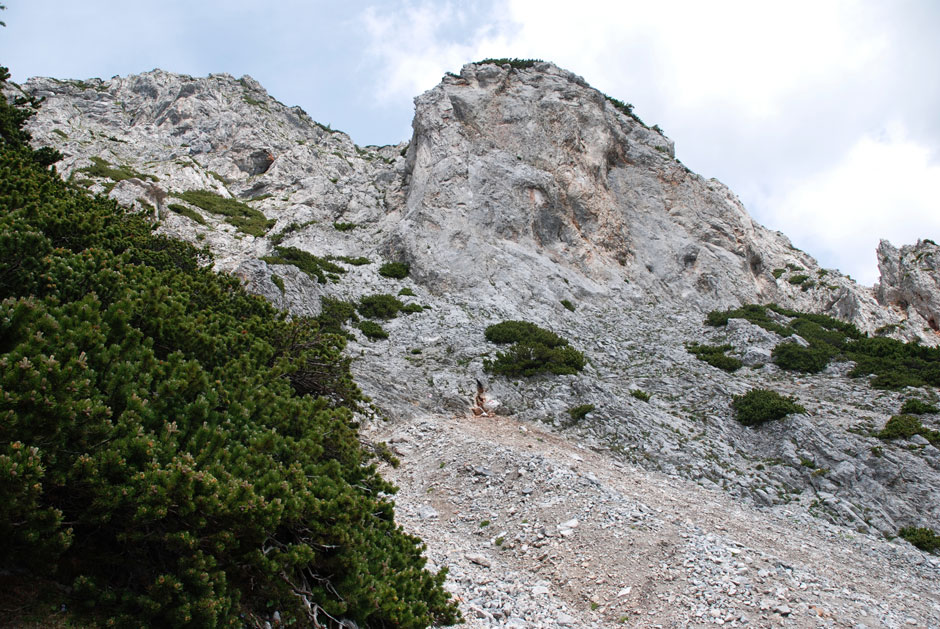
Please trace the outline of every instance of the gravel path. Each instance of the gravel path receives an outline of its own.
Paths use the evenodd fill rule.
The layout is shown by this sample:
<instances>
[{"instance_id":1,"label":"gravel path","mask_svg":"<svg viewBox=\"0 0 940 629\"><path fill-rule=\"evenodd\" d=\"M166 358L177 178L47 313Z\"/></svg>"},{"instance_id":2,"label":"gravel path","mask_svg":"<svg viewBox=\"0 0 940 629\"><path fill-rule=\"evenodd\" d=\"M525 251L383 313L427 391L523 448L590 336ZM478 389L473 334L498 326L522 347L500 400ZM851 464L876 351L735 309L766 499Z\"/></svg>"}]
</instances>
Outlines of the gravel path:
<instances>
[{"instance_id":1,"label":"gravel path","mask_svg":"<svg viewBox=\"0 0 940 629\"><path fill-rule=\"evenodd\" d=\"M730 496L683 480L618 462L608 453L591 451L540 425L524 424L510 418L421 416L407 425L392 423L370 426L367 436L386 440L403 461L398 469L384 469L385 476L401 488L396 498L398 521L427 542L431 565L449 567L448 587L460 601L468 627L701 627L714 625L772 627L940 627L940 558L922 553L905 543L892 543L824 522L796 505L760 509L735 503Z\"/></svg>"}]
</instances>

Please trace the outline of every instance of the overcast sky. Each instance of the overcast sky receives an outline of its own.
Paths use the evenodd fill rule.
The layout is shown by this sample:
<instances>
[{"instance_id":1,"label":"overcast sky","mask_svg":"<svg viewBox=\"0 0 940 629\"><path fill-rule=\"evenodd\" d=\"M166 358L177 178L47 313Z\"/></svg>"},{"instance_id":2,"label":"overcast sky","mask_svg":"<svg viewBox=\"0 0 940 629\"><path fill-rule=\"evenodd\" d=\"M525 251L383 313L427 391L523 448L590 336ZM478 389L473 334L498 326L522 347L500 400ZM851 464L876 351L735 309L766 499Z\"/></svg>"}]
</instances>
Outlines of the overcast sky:
<instances>
[{"instance_id":1,"label":"overcast sky","mask_svg":"<svg viewBox=\"0 0 940 629\"><path fill-rule=\"evenodd\" d=\"M874 251L880 237L899 245L927 237L940 242L940 6L936 0L850 1L591 1L510 0L469 2L417 0L411 2L260 0L2 0L8 9L0 15L0 63L9 67L16 82L37 75L71 78L111 77L159 68L199 76L215 72L254 76L282 103L301 106L318 121L349 133L358 144L392 144L409 138L414 96L434 86L446 70L456 72L464 63L492 56L547 59L580 75L603 92L632 104L646 124L658 124L676 143L678 157L695 172L726 182L760 223L783 232L825 266L837 268L868 285L878 280Z\"/></svg>"}]
</instances>

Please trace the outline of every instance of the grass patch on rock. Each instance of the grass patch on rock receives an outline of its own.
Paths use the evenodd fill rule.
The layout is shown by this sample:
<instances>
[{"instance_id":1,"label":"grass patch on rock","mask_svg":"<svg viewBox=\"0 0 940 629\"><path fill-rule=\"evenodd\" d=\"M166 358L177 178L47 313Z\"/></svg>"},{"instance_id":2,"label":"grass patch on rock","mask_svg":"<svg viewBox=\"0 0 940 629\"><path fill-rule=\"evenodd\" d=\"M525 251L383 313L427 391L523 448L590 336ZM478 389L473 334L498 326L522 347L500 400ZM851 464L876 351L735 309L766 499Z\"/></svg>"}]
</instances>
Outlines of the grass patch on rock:
<instances>
[{"instance_id":1,"label":"grass patch on rock","mask_svg":"<svg viewBox=\"0 0 940 629\"><path fill-rule=\"evenodd\" d=\"M225 221L240 231L258 237L263 236L275 224L275 220L266 218L263 213L235 199L222 196L209 190L189 190L175 195L179 198L210 213L223 216Z\"/></svg>"},{"instance_id":2,"label":"grass patch on rock","mask_svg":"<svg viewBox=\"0 0 940 629\"><path fill-rule=\"evenodd\" d=\"M708 364L728 372L733 372L742 367L744 362L734 357L729 356L725 353L733 349L731 345L709 345L693 343L687 346L687 351Z\"/></svg>"},{"instance_id":3,"label":"grass patch on rock","mask_svg":"<svg viewBox=\"0 0 940 629\"><path fill-rule=\"evenodd\" d=\"M339 280L339 274L345 273L345 269L324 258L319 257L302 250L292 247L275 247L277 255L261 257L261 260L269 264L282 264L295 266L319 283L326 283L329 279L335 281Z\"/></svg>"}]
</instances>

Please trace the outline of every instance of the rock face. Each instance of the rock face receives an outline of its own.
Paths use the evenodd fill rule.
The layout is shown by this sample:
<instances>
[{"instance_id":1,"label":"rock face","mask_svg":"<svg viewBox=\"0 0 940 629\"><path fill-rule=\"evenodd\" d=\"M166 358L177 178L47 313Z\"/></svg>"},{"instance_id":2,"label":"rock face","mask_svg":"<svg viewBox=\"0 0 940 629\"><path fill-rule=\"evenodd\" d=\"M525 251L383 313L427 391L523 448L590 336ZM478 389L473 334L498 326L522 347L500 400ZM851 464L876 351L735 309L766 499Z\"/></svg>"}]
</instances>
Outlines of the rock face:
<instances>
[{"instance_id":1,"label":"rock face","mask_svg":"<svg viewBox=\"0 0 940 629\"><path fill-rule=\"evenodd\" d=\"M782 234L769 231L754 222L736 197L721 182L699 178L674 158L674 143L571 73L545 62L528 69L471 64L416 100L414 136L408 152L407 201L389 248L414 262L422 278L441 292L469 289L501 291L508 267L538 268L544 276L575 280L580 293L648 300L680 300L689 307L703 310L745 302L776 302L802 309L828 312L872 329L886 322L870 291L833 272L822 271L812 258L795 249ZM564 291L549 284L537 287L545 300L557 300ZM806 276L803 282L790 283L794 276ZM518 296L518 284L507 287Z\"/></svg>"},{"instance_id":2,"label":"rock face","mask_svg":"<svg viewBox=\"0 0 940 629\"><path fill-rule=\"evenodd\" d=\"M880 391L847 374L850 364L833 364L820 374L792 376L769 361L779 336L740 319L718 329L702 325L707 311L758 301L840 317L866 331L936 345L940 297L937 246L927 240L898 251L885 242L878 250L883 277L877 291L860 285L793 248L785 236L756 224L726 186L693 174L675 159L673 142L574 75L551 64L539 63L527 68L472 63L417 99L413 138L397 146L358 147L344 134L319 125L301 110L278 103L250 78L218 75L197 79L158 71L107 81L30 80L21 89L46 99L30 126L37 144L54 146L66 155L58 171L160 221L160 231L211 248L217 269L240 276L248 288L296 314L316 315L323 297L353 301L370 294L397 294L417 312L382 322L389 339L370 339L353 327L348 350L359 385L403 433L420 417L445 422L470 416L480 380L492 405L478 404L479 422L494 414L544 429L636 474L664 474L762 511L785 527L794 512L802 524L818 521L852 536L894 536L902 526L940 527L940 451L920 438L883 441L874 436L909 396L936 401L937 390ZM558 332L585 354L588 364L579 374L510 379L487 374L483 364L502 348L485 341L485 327L507 319L523 319ZM795 397L807 412L753 430L734 421L730 397L762 387ZM685 347L692 342L730 345L748 367L729 374L694 358ZM415 519L416 534L437 535L430 523L463 522L456 506L438 503ZM231 203L252 221L250 227L198 200L200 195ZM286 258L287 247L316 256L320 277ZM412 272L401 280L377 272L387 261L408 262ZM490 484L489 467L468 448L465 466ZM425 490L431 478L412 478L406 451L402 478ZM917 612L915 624L940 625L936 611ZM923 424L938 430L938 416L924 415ZM581 417L568 411L586 404L595 408ZM940 577L940 563L922 568ZM526 497L539 487L522 484Z\"/></svg>"},{"instance_id":3,"label":"rock face","mask_svg":"<svg viewBox=\"0 0 940 629\"><path fill-rule=\"evenodd\" d=\"M928 334L940 335L940 247L932 240L919 240L915 245L904 246L899 250L891 245L888 241L882 240L877 250L880 275L880 283L875 287L878 301L885 306L896 310L906 319L907 327L919 329Z\"/></svg>"}]
</instances>

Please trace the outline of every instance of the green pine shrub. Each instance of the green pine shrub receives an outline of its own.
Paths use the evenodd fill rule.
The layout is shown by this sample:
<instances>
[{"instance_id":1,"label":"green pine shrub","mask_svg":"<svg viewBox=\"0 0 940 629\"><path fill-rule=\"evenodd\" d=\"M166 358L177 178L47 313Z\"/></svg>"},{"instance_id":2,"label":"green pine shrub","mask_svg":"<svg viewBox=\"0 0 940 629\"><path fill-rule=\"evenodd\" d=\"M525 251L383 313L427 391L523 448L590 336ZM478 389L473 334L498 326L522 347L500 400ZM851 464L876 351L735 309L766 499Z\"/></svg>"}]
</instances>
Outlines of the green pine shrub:
<instances>
[{"instance_id":1,"label":"green pine shrub","mask_svg":"<svg viewBox=\"0 0 940 629\"><path fill-rule=\"evenodd\" d=\"M915 398L908 398L903 404L900 410L901 414L933 414L940 413L940 409L939 408L922 400Z\"/></svg>"},{"instance_id":2,"label":"green pine shrub","mask_svg":"<svg viewBox=\"0 0 940 629\"><path fill-rule=\"evenodd\" d=\"M801 285L809 279L809 276L805 274L797 274L788 278L788 282L793 285Z\"/></svg>"},{"instance_id":3,"label":"green pine shrub","mask_svg":"<svg viewBox=\"0 0 940 629\"><path fill-rule=\"evenodd\" d=\"M567 345L568 341L554 333L529 322L514 320L509 320L491 325L486 328L484 334L488 341L498 344L519 343L524 342L544 345L550 347L555 347Z\"/></svg>"},{"instance_id":4,"label":"green pine shrub","mask_svg":"<svg viewBox=\"0 0 940 629\"><path fill-rule=\"evenodd\" d=\"M877 433L876 437L887 440L899 438L909 438L915 435L920 435L929 441L934 444L940 443L940 432L927 428L921 423L920 419L913 415L901 413L893 416L887 421L883 429Z\"/></svg>"},{"instance_id":5,"label":"green pine shrub","mask_svg":"<svg viewBox=\"0 0 940 629\"><path fill-rule=\"evenodd\" d=\"M317 222L312 220L302 223L292 222L279 232L270 236L269 241L273 245L280 245L286 238L312 224Z\"/></svg>"},{"instance_id":6,"label":"green pine shrub","mask_svg":"<svg viewBox=\"0 0 940 629\"><path fill-rule=\"evenodd\" d=\"M333 226L335 230L342 232L350 231L358 227L357 223L345 222L334 222Z\"/></svg>"},{"instance_id":7,"label":"green pine shrub","mask_svg":"<svg viewBox=\"0 0 940 629\"><path fill-rule=\"evenodd\" d=\"M285 292L286 288L285 284L282 278L275 274L272 274L271 277L272 282L277 286L281 293Z\"/></svg>"},{"instance_id":8,"label":"green pine shrub","mask_svg":"<svg viewBox=\"0 0 940 629\"><path fill-rule=\"evenodd\" d=\"M535 64L543 62L539 59L501 58L488 58L475 63L478 65L487 64L493 64L501 66L509 64L513 69L527 69L533 67Z\"/></svg>"},{"instance_id":9,"label":"green pine shrub","mask_svg":"<svg viewBox=\"0 0 940 629\"><path fill-rule=\"evenodd\" d=\"M742 367L744 362L736 358L728 355L725 353L733 349L731 345L708 345L694 343L687 345L687 351L703 361L713 366L729 372L733 372Z\"/></svg>"},{"instance_id":10,"label":"green pine shrub","mask_svg":"<svg viewBox=\"0 0 940 629\"><path fill-rule=\"evenodd\" d=\"M584 404L568 409L568 413L574 423L582 420L591 412L595 410L595 405L591 404Z\"/></svg>"},{"instance_id":11,"label":"green pine shrub","mask_svg":"<svg viewBox=\"0 0 940 629\"><path fill-rule=\"evenodd\" d=\"M786 370L808 373L817 373L825 369L829 364L831 353L826 346L811 345L807 347L792 342L783 342L776 345L771 354L774 363Z\"/></svg>"},{"instance_id":12,"label":"green pine shrub","mask_svg":"<svg viewBox=\"0 0 940 629\"><path fill-rule=\"evenodd\" d=\"M172 211L188 218L199 224L204 225L206 224L205 218L195 210L187 206L176 203L170 203L167 207Z\"/></svg>"},{"instance_id":13,"label":"green pine shrub","mask_svg":"<svg viewBox=\"0 0 940 629\"><path fill-rule=\"evenodd\" d=\"M357 326L364 335L371 340L383 339L387 339L389 335L378 323L368 320L363 320L358 323Z\"/></svg>"},{"instance_id":14,"label":"green pine shrub","mask_svg":"<svg viewBox=\"0 0 940 629\"><path fill-rule=\"evenodd\" d=\"M233 198L224 197L210 190L189 190L175 195L184 201L211 213L223 216L225 221L244 233L258 237L264 236L271 227L277 222L273 219L267 219L263 213Z\"/></svg>"},{"instance_id":15,"label":"green pine shrub","mask_svg":"<svg viewBox=\"0 0 940 629\"><path fill-rule=\"evenodd\" d=\"M562 299L560 302L563 307L572 312L576 311L576 307L570 300L566 299Z\"/></svg>"},{"instance_id":16,"label":"green pine shrub","mask_svg":"<svg viewBox=\"0 0 940 629\"><path fill-rule=\"evenodd\" d=\"M639 389L631 390L631 396L642 401L647 402L651 399L651 394Z\"/></svg>"},{"instance_id":17,"label":"green pine shrub","mask_svg":"<svg viewBox=\"0 0 940 629\"><path fill-rule=\"evenodd\" d=\"M752 304L725 311L712 311L707 315L706 324L714 326L725 326L730 318L742 318L785 337L797 334L809 342L809 349L799 350L780 344L774 349L774 360L783 368L801 371L820 371L833 359L855 362L855 366L849 374L852 377L875 376L871 381L872 388L897 389L907 387L940 386L940 348L923 346L915 342L908 343L885 337L869 337L861 333L854 325L823 315L793 311L773 304L765 306ZM771 317L770 312L780 315L777 320ZM780 317L787 318L784 323L779 322Z\"/></svg>"},{"instance_id":18,"label":"green pine shrub","mask_svg":"<svg viewBox=\"0 0 940 629\"><path fill-rule=\"evenodd\" d=\"M90 157L93 165L78 169L75 172L85 173L93 177L109 179L114 182L118 182L133 178L142 179L148 179L155 182L159 179L152 175L143 174L136 171L128 165L120 165L116 167L112 167L107 161L97 156Z\"/></svg>"},{"instance_id":19,"label":"green pine shrub","mask_svg":"<svg viewBox=\"0 0 940 629\"><path fill-rule=\"evenodd\" d=\"M442 586L446 573L426 571L421 540L405 533L394 521L392 486L382 480L359 442L353 413L364 400L350 374L342 337L323 332L314 320L286 317L260 298L246 294L237 278L215 274L205 266L207 254L185 243L154 235L142 216L126 214L111 201L62 182L29 147L19 111L0 98L0 497L0 569L27 583L46 584L53 595L92 626L216 627L252 624L269 609L279 609L285 625L312 626L316 615L348 619L361 627L420 627L457 622L460 614Z\"/></svg>"},{"instance_id":20,"label":"green pine shrub","mask_svg":"<svg viewBox=\"0 0 940 629\"><path fill-rule=\"evenodd\" d=\"M587 363L583 354L569 345L567 340L550 331L529 322L510 320L489 326L485 330L485 339L498 344L512 344L506 352L498 352L494 360L484 360L484 370L511 377L530 376L542 373L550 373L558 375L573 374L582 370Z\"/></svg>"},{"instance_id":21,"label":"green pine shrub","mask_svg":"<svg viewBox=\"0 0 940 629\"><path fill-rule=\"evenodd\" d=\"M359 314L366 318L387 320L395 318L398 314L405 306L399 299L387 294L376 294L361 297L357 309Z\"/></svg>"},{"instance_id":22,"label":"green pine shrub","mask_svg":"<svg viewBox=\"0 0 940 629\"><path fill-rule=\"evenodd\" d=\"M316 320L322 331L330 333L341 335L345 334L343 327L347 321L358 322L358 318L355 305L351 303L328 297L321 297L321 311Z\"/></svg>"},{"instance_id":23,"label":"green pine shrub","mask_svg":"<svg viewBox=\"0 0 940 629\"><path fill-rule=\"evenodd\" d=\"M936 554L940 549L940 535L936 534L931 528L921 527L905 527L899 530L899 536L918 548L927 552Z\"/></svg>"},{"instance_id":24,"label":"green pine shrub","mask_svg":"<svg viewBox=\"0 0 940 629\"><path fill-rule=\"evenodd\" d=\"M423 312L425 308L419 304L411 303L402 306L401 311L402 313L409 314Z\"/></svg>"},{"instance_id":25,"label":"green pine shrub","mask_svg":"<svg viewBox=\"0 0 940 629\"><path fill-rule=\"evenodd\" d=\"M386 262L379 269L379 274L384 277L396 279L402 279L408 276L410 271L410 265L402 262Z\"/></svg>"},{"instance_id":26,"label":"green pine shrub","mask_svg":"<svg viewBox=\"0 0 940 629\"><path fill-rule=\"evenodd\" d=\"M353 266L361 266L370 264L372 262L369 258L362 256L353 257L349 256L332 256L328 259L334 259L349 264Z\"/></svg>"},{"instance_id":27,"label":"green pine shrub","mask_svg":"<svg viewBox=\"0 0 940 629\"><path fill-rule=\"evenodd\" d=\"M320 283L325 283L330 279L336 280L341 273L346 273L345 269L326 259L314 255L308 252L292 247L284 247L276 246L275 250L277 255L261 257L261 260L269 264L282 264L295 266L313 279Z\"/></svg>"},{"instance_id":28,"label":"green pine shrub","mask_svg":"<svg viewBox=\"0 0 940 629\"><path fill-rule=\"evenodd\" d=\"M412 289L407 287L400 289L397 296L416 296Z\"/></svg>"},{"instance_id":29,"label":"green pine shrub","mask_svg":"<svg viewBox=\"0 0 940 629\"><path fill-rule=\"evenodd\" d=\"M773 391L762 389L752 389L745 394L733 397L732 404L737 420L744 425L750 426L762 424L768 421L780 419L789 414L799 414L807 411L791 397L785 397Z\"/></svg>"}]
</instances>

